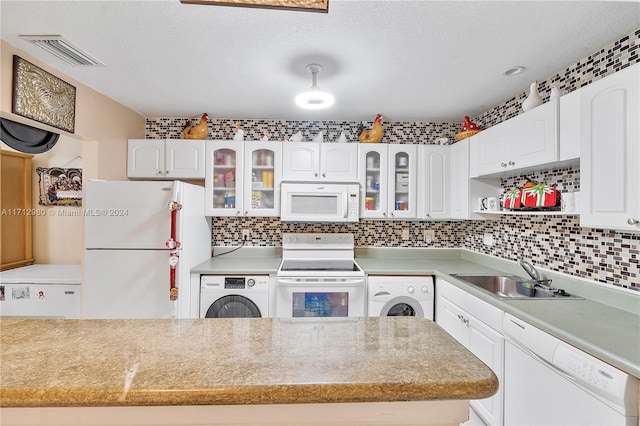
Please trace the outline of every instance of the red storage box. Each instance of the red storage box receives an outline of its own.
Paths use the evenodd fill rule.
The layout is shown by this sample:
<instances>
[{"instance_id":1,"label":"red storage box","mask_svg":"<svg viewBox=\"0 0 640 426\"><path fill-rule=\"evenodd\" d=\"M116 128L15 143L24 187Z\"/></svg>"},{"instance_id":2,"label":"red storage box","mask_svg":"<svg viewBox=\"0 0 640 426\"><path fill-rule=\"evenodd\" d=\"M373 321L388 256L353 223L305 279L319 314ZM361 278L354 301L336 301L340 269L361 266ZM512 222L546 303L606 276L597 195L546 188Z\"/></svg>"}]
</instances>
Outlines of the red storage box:
<instances>
[{"instance_id":1,"label":"red storage box","mask_svg":"<svg viewBox=\"0 0 640 426\"><path fill-rule=\"evenodd\" d=\"M503 205L504 209L521 209L521 190L518 188L514 188L505 193Z\"/></svg>"},{"instance_id":2,"label":"red storage box","mask_svg":"<svg viewBox=\"0 0 640 426\"><path fill-rule=\"evenodd\" d=\"M554 187L548 186L542 183L538 183L531 187L522 189L521 202L522 206L526 208L548 208L558 206L559 192Z\"/></svg>"}]
</instances>

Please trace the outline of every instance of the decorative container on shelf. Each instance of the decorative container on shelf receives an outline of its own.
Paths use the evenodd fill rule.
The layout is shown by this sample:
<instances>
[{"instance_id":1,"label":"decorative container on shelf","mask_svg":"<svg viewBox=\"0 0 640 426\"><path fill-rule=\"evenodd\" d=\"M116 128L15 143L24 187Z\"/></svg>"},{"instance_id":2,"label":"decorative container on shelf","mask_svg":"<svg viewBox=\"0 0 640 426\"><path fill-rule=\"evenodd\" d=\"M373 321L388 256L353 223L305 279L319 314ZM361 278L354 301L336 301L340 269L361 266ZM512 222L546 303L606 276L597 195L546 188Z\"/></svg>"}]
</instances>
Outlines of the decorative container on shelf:
<instances>
[{"instance_id":1,"label":"decorative container on shelf","mask_svg":"<svg viewBox=\"0 0 640 426\"><path fill-rule=\"evenodd\" d=\"M461 131L455 135L456 142L462 140L472 136L480 132L481 130L477 124L472 122L468 116L465 116L463 126Z\"/></svg>"},{"instance_id":2,"label":"decorative container on shelf","mask_svg":"<svg viewBox=\"0 0 640 426\"><path fill-rule=\"evenodd\" d=\"M538 91L538 84L537 80L530 84L530 91L528 96L522 104L522 107L525 112L534 108L542 104L543 102L541 97Z\"/></svg>"},{"instance_id":3,"label":"decorative container on shelf","mask_svg":"<svg viewBox=\"0 0 640 426\"><path fill-rule=\"evenodd\" d=\"M531 181L529 178L522 188L516 188L506 191L503 202L503 206L505 210L551 210L560 208L561 201L560 192L555 188L555 184L550 186L543 183Z\"/></svg>"}]
</instances>

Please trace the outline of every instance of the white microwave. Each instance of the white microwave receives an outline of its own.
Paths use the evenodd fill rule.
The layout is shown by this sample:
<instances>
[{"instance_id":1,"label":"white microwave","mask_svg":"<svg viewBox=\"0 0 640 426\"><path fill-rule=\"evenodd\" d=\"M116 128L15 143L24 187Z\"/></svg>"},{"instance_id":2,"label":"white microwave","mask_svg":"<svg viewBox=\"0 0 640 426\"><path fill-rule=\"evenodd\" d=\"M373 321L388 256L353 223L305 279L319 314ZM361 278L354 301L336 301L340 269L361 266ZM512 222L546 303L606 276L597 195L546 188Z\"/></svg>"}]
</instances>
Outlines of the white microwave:
<instances>
[{"instance_id":1,"label":"white microwave","mask_svg":"<svg viewBox=\"0 0 640 426\"><path fill-rule=\"evenodd\" d=\"M358 183L330 183L326 184L315 182L304 183L282 182L281 187L281 220L285 222L357 222L359 218L359 200L360 192Z\"/></svg>"}]
</instances>

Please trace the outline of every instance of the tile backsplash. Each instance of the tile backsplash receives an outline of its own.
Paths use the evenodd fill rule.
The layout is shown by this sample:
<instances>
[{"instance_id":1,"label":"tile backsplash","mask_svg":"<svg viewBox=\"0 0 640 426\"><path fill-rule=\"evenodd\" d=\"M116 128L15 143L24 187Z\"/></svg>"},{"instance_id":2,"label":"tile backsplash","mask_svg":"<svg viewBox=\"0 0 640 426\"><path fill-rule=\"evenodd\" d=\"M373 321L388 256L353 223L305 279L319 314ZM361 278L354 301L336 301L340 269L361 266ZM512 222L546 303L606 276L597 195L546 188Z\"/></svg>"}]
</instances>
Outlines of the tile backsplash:
<instances>
[{"instance_id":1,"label":"tile backsplash","mask_svg":"<svg viewBox=\"0 0 640 426\"><path fill-rule=\"evenodd\" d=\"M640 235L609 230L580 227L578 216L553 215L549 216L504 216L492 221L386 221L362 220L354 224L295 224L283 223L277 218L233 218L213 217L212 245L238 245L242 238L242 229L252 229L252 237L248 244L255 246L281 246L282 234L288 232L345 232L354 233L357 247L461 247L511 260L528 260L539 266L598 281L609 285L640 291ZM549 77L539 81L539 88L544 100L548 99L551 85L555 84L566 93L639 61L640 27L633 32ZM235 122L241 123L247 140L258 140L266 134L270 140L286 140L300 130L304 140L310 140L320 131L324 131L324 142L336 141L343 131L350 142L355 140L359 123L343 121L314 121L222 119L210 118L210 139L231 139L235 131ZM385 134L382 142L432 144L442 133L452 139L459 130L462 123L384 122ZM561 192L580 191L580 168L562 168L527 175L530 179L551 184L555 183ZM486 128L519 114L521 103L528 93L522 93L472 119ZM146 118L146 138L178 138L182 129L191 120L184 118ZM507 189L523 185L525 179L522 175L502 180L502 187ZM423 230L434 230L436 239L429 246L423 242ZM482 237L486 234L491 234L495 243L491 246L484 245ZM408 240L402 238L403 229L410 229Z\"/></svg>"}]
</instances>

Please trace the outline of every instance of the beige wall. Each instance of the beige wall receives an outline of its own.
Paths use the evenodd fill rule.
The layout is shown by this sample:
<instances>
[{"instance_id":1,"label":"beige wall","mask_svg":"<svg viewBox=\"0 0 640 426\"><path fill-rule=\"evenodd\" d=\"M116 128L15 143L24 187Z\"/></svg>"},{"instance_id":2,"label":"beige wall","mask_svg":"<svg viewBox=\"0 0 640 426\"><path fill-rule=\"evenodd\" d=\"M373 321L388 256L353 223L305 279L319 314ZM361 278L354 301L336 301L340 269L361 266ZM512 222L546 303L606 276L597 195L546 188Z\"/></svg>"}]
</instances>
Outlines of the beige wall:
<instances>
[{"instance_id":1,"label":"beige wall","mask_svg":"<svg viewBox=\"0 0 640 426\"><path fill-rule=\"evenodd\" d=\"M94 178L109 180L126 180L127 139L132 138L144 138L145 118L134 111L124 106L50 67L33 57L5 42L0 40L0 110L4 116L11 114L13 54L17 55L61 78L76 87L76 110L75 135L61 133L61 137L55 147L46 153L36 155L33 159L33 208L42 208L38 203L38 179L35 168L58 166L83 168L83 179ZM40 217L34 217L34 255L36 263L81 263L84 244L84 220L81 214L74 216L57 215L58 210L82 212L80 208L67 207L47 207L57 212ZM31 120L30 124L36 127L44 127L38 123ZM8 148L2 144L1 149Z\"/></svg>"}]
</instances>

